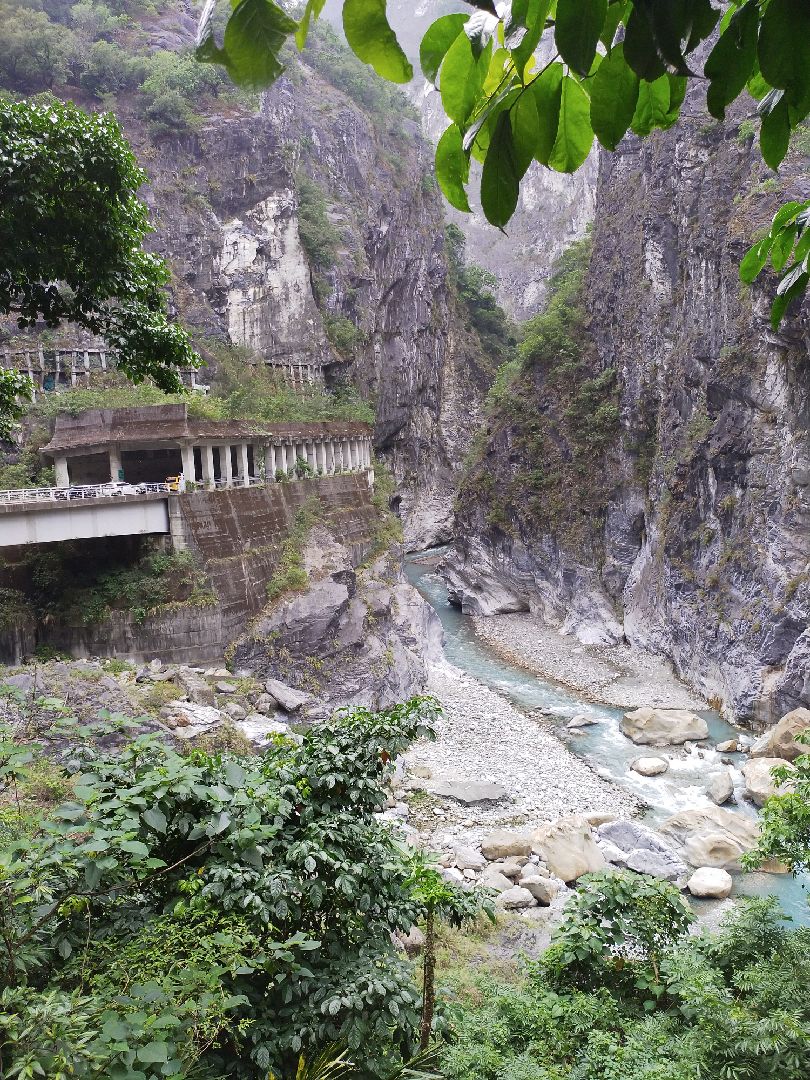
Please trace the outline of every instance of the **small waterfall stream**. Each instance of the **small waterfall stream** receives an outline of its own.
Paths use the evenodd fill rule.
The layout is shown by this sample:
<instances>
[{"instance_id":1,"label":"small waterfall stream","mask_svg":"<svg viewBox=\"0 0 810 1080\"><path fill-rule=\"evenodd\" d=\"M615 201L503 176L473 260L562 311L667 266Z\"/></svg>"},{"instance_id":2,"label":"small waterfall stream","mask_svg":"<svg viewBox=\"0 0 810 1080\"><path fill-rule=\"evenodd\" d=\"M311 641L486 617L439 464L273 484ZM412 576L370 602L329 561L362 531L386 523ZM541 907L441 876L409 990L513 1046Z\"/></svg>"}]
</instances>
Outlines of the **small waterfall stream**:
<instances>
[{"instance_id":1,"label":"small waterfall stream","mask_svg":"<svg viewBox=\"0 0 810 1080\"><path fill-rule=\"evenodd\" d=\"M678 811L711 804L704 787L723 763L713 744L736 737L737 729L711 710L701 713L708 723L711 748L695 747L683 757L672 755L669 771L659 777L644 777L629 768L630 762L644 753L655 754L655 749L636 746L622 735L618 726L623 710L589 701L571 690L544 680L496 655L475 633L472 620L449 602L445 585L434 569L442 548L410 556L405 567L408 579L437 612L445 633L444 653L448 661L488 686L504 694L517 707L529 712L539 709L552 710L560 717L558 735L571 751L585 758L594 768L639 796L648 806L644 818L652 827ZM778 896L784 912L797 924L810 924L807 886L810 882L804 877L758 873L735 876L736 894ZM566 732L565 721L575 714L591 714L600 722L575 733ZM742 788L742 777L738 767L742 754L723 754L722 759L731 762L738 796ZM739 798L729 809L754 817L756 812L750 803Z\"/></svg>"}]
</instances>

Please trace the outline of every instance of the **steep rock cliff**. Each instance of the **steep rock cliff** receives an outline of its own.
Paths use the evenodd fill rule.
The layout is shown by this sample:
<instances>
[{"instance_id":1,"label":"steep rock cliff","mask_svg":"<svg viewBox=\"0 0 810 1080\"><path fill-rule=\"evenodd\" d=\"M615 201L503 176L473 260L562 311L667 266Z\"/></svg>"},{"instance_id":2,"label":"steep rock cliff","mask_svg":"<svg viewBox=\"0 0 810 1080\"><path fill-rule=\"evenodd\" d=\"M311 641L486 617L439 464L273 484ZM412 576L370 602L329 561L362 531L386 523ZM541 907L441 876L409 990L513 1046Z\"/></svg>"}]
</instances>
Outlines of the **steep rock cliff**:
<instances>
[{"instance_id":1,"label":"steep rock cliff","mask_svg":"<svg viewBox=\"0 0 810 1080\"><path fill-rule=\"evenodd\" d=\"M577 366L549 365L529 366L517 379L534 409L494 403L478 462L462 486L459 543L449 568L450 585L466 608L482 612L528 608L586 641L626 640L670 657L678 673L736 717L764 724L810 697L810 381L808 304L790 316L776 334L767 322L773 279L750 290L740 286L737 266L746 247L783 199L808 197L807 157L796 148L775 180L760 162L743 109L724 125L710 120L693 99L687 101L680 125L643 143L630 137L615 154L601 156L592 259L578 302L581 312ZM615 435L588 454L588 440L615 406L619 409ZM591 427L575 410L585 384L602 388L591 404Z\"/></svg>"}]
</instances>

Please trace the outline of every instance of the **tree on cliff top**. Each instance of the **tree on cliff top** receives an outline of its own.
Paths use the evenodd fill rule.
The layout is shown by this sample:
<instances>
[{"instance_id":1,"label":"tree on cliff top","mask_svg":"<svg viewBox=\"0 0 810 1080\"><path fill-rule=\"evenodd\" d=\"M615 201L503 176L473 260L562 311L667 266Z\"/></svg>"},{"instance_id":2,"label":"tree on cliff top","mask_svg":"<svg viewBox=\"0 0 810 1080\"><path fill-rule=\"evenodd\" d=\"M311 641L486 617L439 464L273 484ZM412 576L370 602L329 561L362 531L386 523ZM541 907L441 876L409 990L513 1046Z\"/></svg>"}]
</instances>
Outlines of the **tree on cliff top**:
<instances>
[{"instance_id":1,"label":"tree on cliff top","mask_svg":"<svg viewBox=\"0 0 810 1080\"><path fill-rule=\"evenodd\" d=\"M805 0L730 0L723 10L704 0L464 0L473 13L444 14L429 27L421 43L420 60L424 76L437 87L450 122L436 149L436 176L446 199L459 210L470 212L467 194L471 157L482 163L481 202L488 222L503 229L517 208L521 182L533 160L562 173L574 172L585 162L596 139L611 152L629 130L642 137L676 123L690 78L706 84L708 112L722 121L726 108L746 90L759 102L761 152L767 164L776 170L787 152L791 134L810 113L810 4ZM200 60L224 65L236 83L267 87L283 72L280 53L290 35L303 50L311 21L322 13L326 0L308 0L298 21L272 0L233 0L221 48L214 40L213 21L217 0L207 0L200 22L197 55ZM804 293L810 277L810 203L790 202L779 211L770 234L753 247L742 267L743 280L752 281L769 260L782 277L771 315L777 327L790 301ZM414 71L386 17L386 0L343 0L343 24L348 43L380 76L397 83L410 82ZM717 38L701 73L695 70L694 52L718 29ZM538 60L541 38L548 47Z\"/></svg>"},{"instance_id":2,"label":"tree on cliff top","mask_svg":"<svg viewBox=\"0 0 810 1080\"><path fill-rule=\"evenodd\" d=\"M164 260L143 250L142 244L150 228L146 207L135 194L146 179L114 117L109 114L88 115L71 104L50 99L18 102L0 99L0 315L15 315L21 328L43 321L52 328L67 320L104 337L117 352L119 368L136 383L149 376L163 391L181 390L177 368L196 367L199 361L184 330L168 320L165 288L170 276ZM0 373L0 435L19 406L14 400L25 395L27 380L8 372Z\"/></svg>"}]
</instances>

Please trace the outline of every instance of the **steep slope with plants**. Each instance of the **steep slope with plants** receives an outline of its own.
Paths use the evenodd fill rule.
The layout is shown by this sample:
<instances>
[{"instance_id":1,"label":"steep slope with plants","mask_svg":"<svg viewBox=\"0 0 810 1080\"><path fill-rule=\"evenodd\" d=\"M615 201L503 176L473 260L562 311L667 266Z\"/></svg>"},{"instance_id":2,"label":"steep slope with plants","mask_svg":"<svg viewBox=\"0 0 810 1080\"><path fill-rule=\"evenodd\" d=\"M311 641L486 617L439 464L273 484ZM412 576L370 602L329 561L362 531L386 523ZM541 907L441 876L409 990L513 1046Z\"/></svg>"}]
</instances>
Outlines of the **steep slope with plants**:
<instances>
[{"instance_id":1,"label":"steep slope with plants","mask_svg":"<svg viewBox=\"0 0 810 1080\"><path fill-rule=\"evenodd\" d=\"M448 572L456 595L471 611L531 609L587 642L627 640L672 658L677 671L727 711L749 721L765 722L810 699L810 488L808 311L795 309L775 334L767 322L775 279L749 288L739 283L738 264L748 244L766 229L779 202L808 196L806 132L800 132L778 178L762 166L752 142L758 125L741 107L725 124L710 120L690 96L680 126L641 143L632 137L602 160L591 258L582 245L561 263L547 310L529 328L519 363L501 372L490 397L488 426L463 480L458 502L460 542Z\"/></svg>"},{"instance_id":2,"label":"steep slope with plants","mask_svg":"<svg viewBox=\"0 0 810 1080\"><path fill-rule=\"evenodd\" d=\"M419 117L403 97L351 55L325 23L318 26L302 58L291 49L285 78L261 97L236 90L221 70L196 63L191 56L197 7L189 0L177 0L156 10L142 1L63 3L47 0L37 12L14 0L2 0L3 22L12 28L0 45L0 85L20 95L49 89L90 109L113 108L151 180L144 193L157 229L151 246L167 258L174 272L173 304L216 370L216 341L239 346L252 361L332 363L332 378L339 386L354 386L376 413L376 448L388 459L402 488L402 511L407 515L422 487L432 491L417 531L430 541L439 515L446 519L452 472L465 448L448 439L447 424L457 394L474 409L492 376L484 345L458 325L453 283L449 278L441 199L432 178L432 152L419 133Z\"/></svg>"}]
</instances>

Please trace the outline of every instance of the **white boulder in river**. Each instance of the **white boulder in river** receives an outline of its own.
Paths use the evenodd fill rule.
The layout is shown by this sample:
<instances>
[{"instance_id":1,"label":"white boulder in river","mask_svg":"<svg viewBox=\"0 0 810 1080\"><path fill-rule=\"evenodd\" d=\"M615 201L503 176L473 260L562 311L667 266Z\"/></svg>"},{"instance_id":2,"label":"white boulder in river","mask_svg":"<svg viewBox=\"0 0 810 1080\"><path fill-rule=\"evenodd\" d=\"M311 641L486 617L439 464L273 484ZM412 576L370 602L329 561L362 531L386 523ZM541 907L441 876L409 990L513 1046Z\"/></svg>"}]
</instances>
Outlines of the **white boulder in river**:
<instances>
[{"instance_id":1,"label":"white boulder in river","mask_svg":"<svg viewBox=\"0 0 810 1080\"><path fill-rule=\"evenodd\" d=\"M583 815L571 815L540 826L531 834L532 850L541 857L552 874L566 882L575 880L584 874L606 869L607 863L598 846L590 824Z\"/></svg>"},{"instance_id":2,"label":"white boulder in river","mask_svg":"<svg viewBox=\"0 0 810 1080\"><path fill-rule=\"evenodd\" d=\"M777 757L792 761L801 754L810 753L810 744L797 743L796 736L803 731L810 729L810 709L800 707L786 714L776 725L757 740L751 748L751 756L756 757Z\"/></svg>"},{"instance_id":3,"label":"white boulder in river","mask_svg":"<svg viewBox=\"0 0 810 1080\"><path fill-rule=\"evenodd\" d=\"M788 763L779 758L761 757L752 759L745 763L742 770L745 781L746 793L757 806L762 806L769 797L792 790L792 785L788 783L778 784L771 775L771 770Z\"/></svg>"},{"instance_id":4,"label":"white boulder in river","mask_svg":"<svg viewBox=\"0 0 810 1080\"><path fill-rule=\"evenodd\" d=\"M722 805L730 800L734 792L734 786L731 771L726 766L710 780L707 786L707 793L710 799L717 805Z\"/></svg>"},{"instance_id":5,"label":"white boulder in river","mask_svg":"<svg viewBox=\"0 0 810 1080\"><path fill-rule=\"evenodd\" d=\"M660 775L666 772L669 767L669 762L664 758L653 756L643 756L631 761L630 768L634 771L646 777L652 777Z\"/></svg>"},{"instance_id":6,"label":"white boulder in river","mask_svg":"<svg viewBox=\"0 0 810 1080\"><path fill-rule=\"evenodd\" d=\"M661 746L672 745L680 745L688 741L698 741L708 737L708 728L705 721L698 715L688 710L676 709L662 709L643 707L625 714L620 725L623 734L637 744Z\"/></svg>"},{"instance_id":7,"label":"white boulder in river","mask_svg":"<svg viewBox=\"0 0 810 1080\"><path fill-rule=\"evenodd\" d=\"M712 867L701 867L694 872L687 882L687 888L694 897L724 899L730 895L733 882L731 876L726 870Z\"/></svg>"},{"instance_id":8,"label":"white boulder in river","mask_svg":"<svg viewBox=\"0 0 810 1080\"><path fill-rule=\"evenodd\" d=\"M741 814L730 811L718 806L683 811L667 819L659 828L659 833L675 847L688 864L694 867L712 867L730 870L740 870L740 859L742 855L756 846L760 834L756 821ZM763 868L775 872L785 871L779 864L765 864Z\"/></svg>"}]
</instances>

